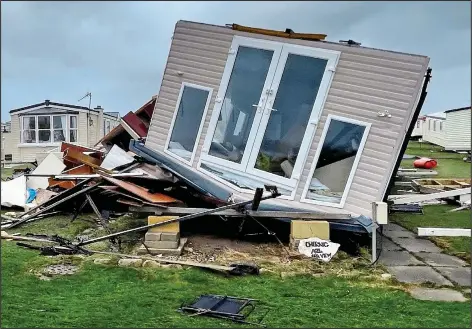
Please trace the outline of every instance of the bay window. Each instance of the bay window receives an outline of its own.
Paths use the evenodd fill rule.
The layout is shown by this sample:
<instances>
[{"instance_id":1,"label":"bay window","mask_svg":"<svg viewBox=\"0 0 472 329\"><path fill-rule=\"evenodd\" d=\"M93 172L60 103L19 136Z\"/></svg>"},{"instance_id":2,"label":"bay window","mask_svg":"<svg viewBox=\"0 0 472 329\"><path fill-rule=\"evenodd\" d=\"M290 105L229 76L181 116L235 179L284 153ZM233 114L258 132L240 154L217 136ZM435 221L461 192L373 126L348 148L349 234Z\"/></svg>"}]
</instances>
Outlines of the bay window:
<instances>
[{"instance_id":1,"label":"bay window","mask_svg":"<svg viewBox=\"0 0 472 329\"><path fill-rule=\"evenodd\" d=\"M78 128L78 115L38 115L36 116L25 116L21 118L21 142L28 144L44 144L59 143L63 141L72 142L77 142Z\"/></svg>"}]
</instances>

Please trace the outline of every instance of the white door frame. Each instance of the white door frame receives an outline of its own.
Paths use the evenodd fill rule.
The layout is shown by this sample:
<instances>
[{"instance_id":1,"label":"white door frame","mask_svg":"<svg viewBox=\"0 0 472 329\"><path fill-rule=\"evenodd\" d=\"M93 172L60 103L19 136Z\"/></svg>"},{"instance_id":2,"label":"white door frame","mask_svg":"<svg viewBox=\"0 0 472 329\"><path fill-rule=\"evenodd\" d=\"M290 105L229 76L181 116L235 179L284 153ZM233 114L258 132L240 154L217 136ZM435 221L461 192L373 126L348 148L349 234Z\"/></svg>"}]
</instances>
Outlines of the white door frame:
<instances>
[{"instance_id":1,"label":"white door frame","mask_svg":"<svg viewBox=\"0 0 472 329\"><path fill-rule=\"evenodd\" d=\"M206 137L202 148L201 159L210 163L214 163L240 171L245 172L251 151L253 143L260 121L267 97L266 92L269 88L275 72L282 48L282 44L278 42L235 36L230 49L227 61L216 98ZM273 51L273 57L268 71L266 80L262 89L259 101L258 106L254 108L256 112L243 156L241 162L237 163L219 158L208 154L210 149L212 140L215 133L218 120L222 107L224 99L232 72L239 46L243 46L247 47ZM258 124L254 125L255 121Z\"/></svg>"},{"instance_id":2,"label":"white door frame","mask_svg":"<svg viewBox=\"0 0 472 329\"><path fill-rule=\"evenodd\" d=\"M279 63L277 67L266 105L263 110L263 114L254 143L246 172L269 180L276 181L282 185L292 188L296 187L301 175L312 140L314 134L319 120L340 55L340 51L327 50L297 45L283 44L283 48L280 57ZM292 173L292 177L288 178L277 175L255 168L257 158L272 110L270 106L274 103L289 54L293 54L323 59L327 60L326 66L323 75L312 109L305 132Z\"/></svg>"}]
</instances>

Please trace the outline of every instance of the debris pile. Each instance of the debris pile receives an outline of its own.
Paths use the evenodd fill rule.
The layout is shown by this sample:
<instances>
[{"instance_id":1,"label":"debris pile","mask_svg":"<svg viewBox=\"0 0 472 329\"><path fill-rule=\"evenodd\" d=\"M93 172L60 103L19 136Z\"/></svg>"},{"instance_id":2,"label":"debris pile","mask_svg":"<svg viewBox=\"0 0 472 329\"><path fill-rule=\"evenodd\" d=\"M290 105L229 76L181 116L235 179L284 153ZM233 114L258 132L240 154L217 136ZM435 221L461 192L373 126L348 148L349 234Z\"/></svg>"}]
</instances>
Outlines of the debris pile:
<instances>
[{"instance_id":1,"label":"debris pile","mask_svg":"<svg viewBox=\"0 0 472 329\"><path fill-rule=\"evenodd\" d=\"M263 195L264 189L257 189L253 200L232 203L205 193L174 172L169 171L164 165L160 166L131 151L125 151L115 144L107 151L63 142L58 152L50 152L37 166L34 170L24 171L2 184L2 207L24 208L16 217L2 213L2 230L11 229L26 223L30 223L54 214L70 214L71 223L83 213L94 213L95 224L105 235L91 238L79 236L72 240L55 235L45 235L29 234L25 236L14 236L2 231L2 238L21 241L16 244L24 247L37 250L46 255L71 254L90 254L97 253L84 247L100 241L109 241L114 247L112 251L120 250L122 235L138 232L143 232L142 246L137 250L138 254L148 254L161 256L180 256L187 239L180 237L180 222L208 215L232 211L231 215L243 217L249 212L256 212L260 202L280 195L275 187L265 186L269 194ZM116 232L110 230L110 219L124 213L150 214L147 225ZM241 272L239 264L236 271L232 266L225 268L229 272ZM161 262L176 263L176 260L162 258ZM189 266L204 266L200 262ZM259 272L252 268L249 272Z\"/></svg>"}]
</instances>

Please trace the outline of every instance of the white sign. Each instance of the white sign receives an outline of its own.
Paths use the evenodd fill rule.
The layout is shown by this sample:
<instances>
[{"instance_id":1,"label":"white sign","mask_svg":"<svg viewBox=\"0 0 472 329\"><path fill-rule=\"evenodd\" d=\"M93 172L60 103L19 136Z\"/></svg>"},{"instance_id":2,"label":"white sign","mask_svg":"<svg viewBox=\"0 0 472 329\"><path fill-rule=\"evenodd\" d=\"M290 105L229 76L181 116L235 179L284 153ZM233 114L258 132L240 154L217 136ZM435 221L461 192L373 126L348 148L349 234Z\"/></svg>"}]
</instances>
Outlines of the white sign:
<instances>
[{"instance_id":1,"label":"white sign","mask_svg":"<svg viewBox=\"0 0 472 329\"><path fill-rule=\"evenodd\" d=\"M335 255L341 245L336 243L321 239L314 237L316 238L301 239L298 248L298 250L300 253L305 255L325 262L329 262L334 255Z\"/></svg>"}]
</instances>

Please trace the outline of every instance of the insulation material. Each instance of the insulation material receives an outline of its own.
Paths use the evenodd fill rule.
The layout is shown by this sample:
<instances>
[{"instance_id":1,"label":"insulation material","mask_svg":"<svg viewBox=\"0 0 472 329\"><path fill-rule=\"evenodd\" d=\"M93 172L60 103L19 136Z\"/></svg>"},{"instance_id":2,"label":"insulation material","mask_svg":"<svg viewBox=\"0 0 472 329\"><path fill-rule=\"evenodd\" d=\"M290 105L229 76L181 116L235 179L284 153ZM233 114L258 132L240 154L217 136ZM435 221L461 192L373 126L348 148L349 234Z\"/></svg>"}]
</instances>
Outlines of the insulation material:
<instances>
[{"instance_id":1,"label":"insulation material","mask_svg":"<svg viewBox=\"0 0 472 329\"><path fill-rule=\"evenodd\" d=\"M111 170L117 167L131 163L134 161L134 157L129 154L116 145L114 145L108 153L100 166L105 169Z\"/></svg>"},{"instance_id":2,"label":"insulation material","mask_svg":"<svg viewBox=\"0 0 472 329\"><path fill-rule=\"evenodd\" d=\"M66 167L62 161L54 154L50 153L32 173L32 174L55 175L60 174ZM49 186L48 177L35 177L33 176L28 178L27 183L28 188L36 189L40 188L45 189Z\"/></svg>"},{"instance_id":3,"label":"insulation material","mask_svg":"<svg viewBox=\"0 0 472 329\"><path fill-rule=\"evenodd\" d=\"M27 195L26 180L26 176L23 175L8 181L4 181L0 184L1 188L1 206L9 207L16 206L24 208L26 203Z\"/></svg>"}]
</instances>

